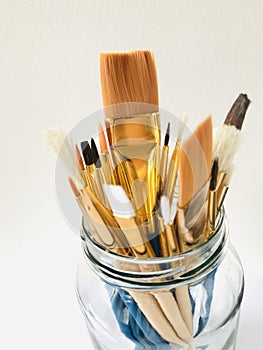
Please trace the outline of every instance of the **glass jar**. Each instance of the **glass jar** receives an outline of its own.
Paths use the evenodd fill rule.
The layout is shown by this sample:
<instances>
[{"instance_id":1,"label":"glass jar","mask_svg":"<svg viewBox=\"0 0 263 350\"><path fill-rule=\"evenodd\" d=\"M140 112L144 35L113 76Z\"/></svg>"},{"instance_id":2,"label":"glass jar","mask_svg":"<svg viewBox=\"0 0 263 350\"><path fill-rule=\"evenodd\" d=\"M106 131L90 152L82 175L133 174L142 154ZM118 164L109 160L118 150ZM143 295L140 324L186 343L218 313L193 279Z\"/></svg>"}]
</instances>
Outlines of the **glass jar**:
<instances>
[{"instance_id":1,"label":"glass jar","mask_svg":"<svg viewBox=\"0 0 263 350\"><path fill-rule=\"evenodd\" d=\"M213 235L203 244L185 253L167 258L142 259L120 256L106 251L94 241L83 226L82 231L82 242L84 257L79 265L77 275L77 294L94 349L124 350L154 349L167 350L171 349L226 350L235 349L235 345L239 319L240 304L242 300L244 285L244 279L243 270L238 256L233 246L229 243L227 219L222 209L217 222L217 227Z\"/></svg>"}]
</instances>

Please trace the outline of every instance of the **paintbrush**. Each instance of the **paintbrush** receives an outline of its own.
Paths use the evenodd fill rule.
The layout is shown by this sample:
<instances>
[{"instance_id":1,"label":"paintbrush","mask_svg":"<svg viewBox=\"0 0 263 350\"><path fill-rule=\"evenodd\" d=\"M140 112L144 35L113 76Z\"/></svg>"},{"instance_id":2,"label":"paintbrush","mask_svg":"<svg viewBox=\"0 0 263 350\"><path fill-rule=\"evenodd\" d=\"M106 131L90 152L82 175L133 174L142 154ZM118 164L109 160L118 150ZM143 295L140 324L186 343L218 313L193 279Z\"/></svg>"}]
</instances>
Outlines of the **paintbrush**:
<instances>
[{"instance_id":1,"label":"paintbrush","mask_svg":"<svg viewBox=\"0 0 263 350\"><path fill-rule=\"evenodd\" d=\"M168 161L169 149L170 129L170 121L167 126L166 134L165 135L164 144L162 150L161 158L160 163L160 172L159 191L159 195L162 195L163 192L166 179L167 165Z\"/></svg>"},{"instance_id":2,"label":"paintbrush","mask_svg":"<svg viewBox=\"0 0 263 350\"><path fill-rule=\"evenodd\" d=\"M116 186L105 184L104 186L105 192L109 201L110 207L113 212L113 215L124 233L127 240L133 252L135 257L146 258L151 258L156 257L150 243L146 238L143 233L142 228L138 226L136 220L135 216L135 212L131 203L124 190L121 186Z\"/></svg>"},{"instance_id":3,"label":"paintbrush","mask_svg":"<svg viewBox=\"0 0 263 350\"><path fill-rule=\"evenodd\" d=\"M213 156L218 159L219 168L218 181L217 198L217 202L218 210L220 210L228 189L233 169L233 163L234 157L238 148L240 144L241 138L241 130L248 107L249 107L250 101L246 94L240 94L235 101L225 119L223 126L219 128L216 134L213 150Z\"/></svg>"},{"instance_id":4,"label":"paintbrush","mask_svg":"<svg viewBox=\"0 0 263 350\"><path fill-rule=\"evenodd\" d=\"M82 142L81 143L81 148L84 161L86 166L87 172L91 177L93 177L95 168L95 166L93 163L93 159L91 150L90 145L88 141L84 141Z\"/></svg>"},{"instance_id":5,"label":"paintbrush","mask_svg":"<svg viewBox=\"0 0 263 350\"><path fill-rule=\"evenodd\" d=\"M114 159L118 161L117 170L121 185L125 190L131 200L132 192L129 187L136 180L141 180L147 184L139 193L135 190L133 201L136 203L144 203L140 207L136 207L136 215L142 222L151 221L156 202L156 195L158 187L159 150L160 142L160 122L158 102L158 89L156 69L153 57L150 51L133 51L135 52L101 54L100 63L102 95L105 117L106 121L110 126ZM129 172L126 171L125 164L128 159ZM131 169L134 168L133 176ZM142 198L135 198L138 196ZM128 180L126 178L130 176Z\"/></svg>"},{"instance_id":6,"label":"paintbrush","mask_svg":"<svg viewBox=\"0 0 263 350\"><path fill-rule=\"evenodd\" d=\"M214 232L215 228L217 212L217 188L218 168L218 158L214 159L211 172L211 176L209 188L208 205L207 226L206 233L207 237L213 232Z\"/></svg>"},{"instance_id":7,"label":"paintbrush","mask_svg":"<svg viewBox=\"0 0 263 350\"><path fill-rule=\"evenodd\" d=\"M105 117L110 124L111 130L113 153L120 160L117 166L120 170L118 173L121 184L129 198L131 194L127 189L127 177L130 186L138 180L143 180L147 185L144 195L145 203L142 207L146 209L146 216L136 208L136 216L145 221L151 221L156 203L156 195L158 190L159 182L157 169L159 169L160 123L159 117L157 77L156 70L152 54L148 51L138 51L129 53L113 54L101 54L101 83ZM159 304L159 318L164 314L173 326L177 337L176 330L185 339L191 342L191 335L184 324L184 336L180 331L180 323L176 325L176 321L171 313L177 305L171 293L153 294ZM134 292L133 296L148 319L153 320L151 309L145 310L145 301L139 302L139 293ZM135 204L139 202L139 191L132 191L132 196ZM157 320L158 329L162 327ZM143 186L140 186L142 192L144 192ZM136 170L132 176L132 169ZM129 163L129 169L125 166Z\"/></svg>"},{"instance_id":8,"label":"paintbrush","mask_svg":"<svg viewBox=\"0 0 263 350\"><path fill-rule=\"evenodd\" d=\"M105 249L113 251L117 251L115 245L116 247L115 241L110 231L101 218L99 213L94 211L95 209L92 210L90 206L88 206L85 198L79 190L73 180L69 176L68 181L74 195L77 203L82 213L90 234L91 234L92 238L102 245Z\"/></svg>"},{"instance_id":9,"label":"paintbrush","mask_svg":"<svg viewBox=\"0 0 263 350\"><path fill-rule=\"evenodd\" d=\"M92 156L90 146L88 142L89 141L84 141L82 142L81 143L81 148L83 157L85 164L85 169L83 170L83 174L85 178L86 183L90 188L93 191L95 191L94 186L94 171L95 167L92 160ZM77 158L81 157L80 156L77 151Z\"/></svg>"},{"instance_id":10,"label":"paintbrush","mask_svg":"<svg viewBox=\"0 0 263 350\"><path fill-rule=\"evenodd\" d=\"M105 175L105 179L107 183L118 184L117 176L115 171L114 170L114 165L110 149L110 142L108 137L108 143L102 126L101 123L98 123L98 131L100 147L101 153L100 152L100 157L104 174Z\"/></svg>"},{"instance_id":11,"label":"paintbrush","mask_svg":"<svg viewBox=\"0 0 263 350\"><path fill-rule=\"evenodd\" d=\"M91 151L93 162L95 166L94 175L94 184L95 192L100 201L107 207L109 207L109 205L108 200L103 187L103 184L107 183L105 177L104 172L96 144L93 138L91 138Z\"/></svg>"},{"instance_id":12,"label":"paintbrush","mask_svg":"<svg viewBox=\"0 0 263 350\"><path fill-rule=\"evenodd\" d=\"M165 234L167 238L167 243L168 255L171 256L179 253L179 244L177 239L174 225L174 221L177 209L177 197L174 195L177 177L178 169L179 156L180 144L184 129L185 125L185 120L186 119L182 120L179 128L176 142L171 158L168 171L167 180L165 183L164 192L161 197L160 206L165 228Z\"/></svg>"},{"instance_id":13,"label":"paintbrush","mask_svg":"<svg viewBox=\"0 0 263 350\"><path fill-rule=\"evenodd\" d=\"M86 185L91 187L92 189L93 187L93 183L92 179L90 175L85 167L80 151L78 146L75 143L75 149L76 157L78 168L81 174L84 181L85 181Z\"/></svg>"},{"instance_id":14,"label":"paintbrush","mask_svg":"<svg viewBox=\"0 0 263 350\"><path fill-rule=\"evenodd\" d=\"M170 207L172 204L173 199L174 201L174 193L176 182L178 171L179 155L180 145L185 125L185 119L181 121L180 126L178 132L176 143L173 151L169 165L168 173L167 177L167 181L165 185L164 194L168 199L170 203Z\"/></svg>"},{"instance_id":15,"label":"paintbrush","mask_svg":"<svg viewBox=\"0 0 263 350\"><path fill-rule=\"evenodd\" d=\"M169 291L160 293L151 293L153 297L157 300L161 308L158 313L158 307L148 293L142 293L144 297L140 293L133 291L129 291L132 296L151 323L167 341L171 336L177 344L186 344L182 342L185 341L190 344L192 343L192 335L188 328L187 322L185 321L173 296ZM121 228L130 244L130 247L135 257L142 258L154 258L155 255L148 241L144 241L139 228L136 224L134 217L135 214L131 204L125 192L121 186L114 186L105 184L104 187L114 216ZM154 269L159 270L158 266L152 265L151 268L151 273ZM189 295L188 300L184 300L184 305L189 305ZM170 334L170 329L174 329L175 334ZM166 323L166 329L162 328ZM164 314L166 319L163 318ZM160 324L161 320L163 324ZM143 271L146 272L145 268Z\"/></svg>"},{"instance_id":16,"label":"paintbrush","mask_svg":"<svg viewBox=\"0 0 263 350\"><path fill-rule=\"evenodd\" d=\"M63 130L59 129L50 129L44 132L44 137L45 141L53 152L61 159L67 171L72 177L76 179L77 183L82 186L86 183L85 182L81 173L79 170L79 167L77 163L74 151L74 145L71 139L67 137Z\"/></svg>"},{"instance_id":17,"label":"paintbrush","mask_svg":"<svg viewBox=\"0 0 263 350\"><path fill-rule=\"evenodd\" d=\"M114 248L118 250L118 253L126 256L131 254L131 250L129 247L128 241L124 235L122 230L115 219L113 213L109 207L105 207L92 191L87 187L81 190L84 199L83 200L86 207L89 213L93 223L97 230L106 248L108 248L110 241ZM110 237L115 242L111 242Z\"/></svg>"},{"instance_id":18,"label":"paintbrush","mask_svg":"<svg viewBox=\"0 0 263 350\"><path fill-rule=\"evenodd\" d=\"M196 244L203 235L206 225L206 206L209 184L208 178L209 180L212 163L212 122L211 117L208 117L196 128L194 132L184 143L180 149L179 154L179 192L177 216L177 227L181 252L190 249L192 244Z\"/></svg>"},{"instance_id":19,"label":"paintbrush","mask_svg":"<svg viewBox=\"0 0 263 350\"><path fill-rule=\"evenodd\" d=\"M171 256L178 252L178 243L176 239L175 233L174 226L168 223L157 213L157 218L159 233L159 238L162 256ZM163 146L162 151L160 163L160 171L159 190L158 197L165 198L162 195L167 184L167 181L170 185L171 180L171 176L170 171L167 178L167 168L169 152L170 127L170 123L168 123ZM170 203L167 209L170 212Z\"/></svg>"}]
</instances>

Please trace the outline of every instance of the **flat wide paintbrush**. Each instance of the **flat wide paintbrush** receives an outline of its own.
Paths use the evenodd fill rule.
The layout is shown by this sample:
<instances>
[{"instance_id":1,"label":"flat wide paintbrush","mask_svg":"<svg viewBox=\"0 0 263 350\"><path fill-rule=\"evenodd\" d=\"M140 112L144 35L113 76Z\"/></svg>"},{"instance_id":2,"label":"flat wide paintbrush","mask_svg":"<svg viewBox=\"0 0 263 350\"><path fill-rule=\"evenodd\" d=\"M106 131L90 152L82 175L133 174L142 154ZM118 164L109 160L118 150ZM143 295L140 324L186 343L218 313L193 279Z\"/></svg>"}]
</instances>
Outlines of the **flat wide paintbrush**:
<instances>
[{"instance_id":1,"label":"flat wide paintbrush","mask_svg":"<svg viewBox=\"0 0 263 350\"><path fill-rule=\"evenodd\" d=\"M212 163L212 121L210 116L199 125L191 136L185 141L180 150L179 157L179 193L177 217L177 226L181 251L184 251L189 249L188 245L197 243L202 235L203 235L206 224L206 205L209 185L208 178L209 180Z\"/></svg>"},{"instance_id":2,"label":"flat wide paintbrush","mask_svg":"<svg viewBox=\"0 0 263 350\"><path fill-rule=\"evenodd\" d=\"M143 208L146 212L145 217L140 208L136 207L136 217L143 217L143 221L151 220L154 212L159 184L158 176L159 162L160 132L160 120L158 102L158 87L156 70L153 55L148 51L137 51L128 53L113 53L101 55L101 83L105 117L110 124L111 130L113 153L119 161L118 163L120 183L130 198L130 193L127 189L126 179L128 178L131 186L141 180L140 193L135 189L132 193L135 204L141 202L141 198L144 197L144 203ZM170 335L164 335L162 320L164 315L170 322L174 342L178 344L178 332L182 338L190 343L192 338L184 323L184 327L182 333L174 317L175 313L171 316L171 311L178 306L170 292L153 294L158 302L149 307L145 293L133 292L133 297L149 321L166 340L171 342ZM157 305L156 314L153 309L155 304ZM129 168L124 164L131 161ZM135 170L134 178L130 174ZM167 324L166 333L170 329ZM143 181L147 186L142 186ZM129 175L125 174L128 169Z\"/></svg>"},{"instance_id":3,"label":"flat wide paintbrush","mask_svg":"<svg viewBox=\"0 0 263 350\"><path fill-rule=\"evenodd\" d=\"M135 203L140 203L144 202L143 208L136 208L136 216L141 217L143 221L151 220L156 202L156 195L159 183L157 178L158 174L157 170L159 166L160 126L160 122L158 102L158 89L156 69L153 57L150 51L136 51L124 53L113 53L101 54L100 65L102 94L105 117L110 126L110 133L112 138L113 154L118 162L117 169L120 179L120 183L130 198L131 193L129 193L126 179L128 175L124 164L128 159L131 163L129 169L135 168L135 179L129 174L128 182L133 182L133 180L143 180L147 186L142 187L140 193L135 190L134 197L140 196L141 198L133 198Z\"/></svg>"}]
</instances>

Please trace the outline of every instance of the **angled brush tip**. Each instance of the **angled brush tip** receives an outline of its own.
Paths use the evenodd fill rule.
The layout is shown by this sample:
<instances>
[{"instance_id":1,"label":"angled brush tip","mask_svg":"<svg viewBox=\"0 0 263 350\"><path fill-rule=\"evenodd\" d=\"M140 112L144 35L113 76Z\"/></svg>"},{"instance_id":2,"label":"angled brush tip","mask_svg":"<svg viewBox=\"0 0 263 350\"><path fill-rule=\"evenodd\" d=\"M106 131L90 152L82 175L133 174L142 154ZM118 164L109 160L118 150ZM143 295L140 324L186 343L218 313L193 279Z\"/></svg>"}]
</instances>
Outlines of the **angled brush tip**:
<instances>
[{"instance_id":1,"label":"angled brush tip","mask_svg":"<svg viewBox=\"0 0 263 350\"><path fill-rule=\"evenodd\" d=\"M183 207L188 204L196 193L205 185L209 178L212 164L212 120L210 116L199 124L192 135L185 141L180 149L179 156L179 175L180 179L179 184L179 207Z\"/></svg>"},{"instance_id":2,"label":"angled brush tip","mask_svg":"<svg viewBox=\"0 0 263 350\"><path fill-rule=\"evenodd\" d=\"M217 180L218 170L218 159L216 159L218 158L214 159L211 172L210 186L210 190L212 191L216 189Z\"/></svg>"},{"instance_id":3,"label":"angled brush tip","mask_svg":"<svg viewBox=\"0 0 263 350\"><path fill-rule=\"evenodd\" d=\"M234 125L239 131L242 127L245 116L248 108L251 102L246 94L241 93L235 101L230 110L224 122L225 125Z\"/></svg>"},{"instance_id":4,"label":"angled brush tip","mask_svg":"<svg viewBox=\"0 0 263 350\"><path fill-rule=\"evenodd\" d=\"M75 183L70 176L68 179L68 181L73 193L76 197L80 196L80 192L77 187Z\"/></svg>"},{"instance_id":5,"label":"angled brush tip","mask_svg":"<svg viewBox=\"0 0 263 350\"><path fill-rule=\"evenodd\" d=\"M75 146L76 156L78 164L80 170L84 170L85 169L81 154L78 146L77 145L76 143Z\"/></svg>"},{"instance_id":6,"label":"angled brush tip","mask_svg":"<svg viewBox=\"0 0 263 350\"><path fill-rule=\"evenodd\" d=\"M81 142L81 147L83 156L86 166L88 166L92 164L93 164L91 149L88 141L85 141Z\"/></svg>"},{"instance_id":7,"label":"angled brush tip","mask_svg":"<svg viewBox=\"0 0 263 350\"><path fill-rule=\"evenodd\" d=\"M170 137L170 123L169 121L167 128L165 136L164 145L167 146L168 146Z\"/></svg>"}]
</instances>

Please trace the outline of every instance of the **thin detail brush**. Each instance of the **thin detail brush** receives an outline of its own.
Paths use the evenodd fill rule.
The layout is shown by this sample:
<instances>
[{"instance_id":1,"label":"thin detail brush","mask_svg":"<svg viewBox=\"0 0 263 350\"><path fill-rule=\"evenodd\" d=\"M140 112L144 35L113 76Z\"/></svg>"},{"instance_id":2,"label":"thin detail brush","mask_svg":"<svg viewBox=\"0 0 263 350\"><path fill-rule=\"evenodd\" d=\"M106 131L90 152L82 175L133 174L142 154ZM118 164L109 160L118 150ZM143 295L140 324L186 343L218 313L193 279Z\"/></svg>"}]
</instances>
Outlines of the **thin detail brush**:
<instances>
[{"instance_id":1,"label":"thin detail brush","mask_svg":"<svg viewBox=\"0 0 263 350\"><path fill-rule=\"evenodd\" d=\"M103 186L106 182L106 181L100 158L96 144L93 138L91 138L91 150L93 162L95 166L94 177L94 185L95 191L97 196L104 205L109 208L109 203L105 192Z\"/></svg>"},{"instance_id":2,"label":"thin detail brush","mask_svg":"<svg viewBox=\"0 0 263 350\"><path fill-rule=\"evenodd\" d=\"M185 125L185 120L184 118L181 122L178 133L176 144L173 151L170 162L169 167L167 179L167 183L165 185L165 189L164 193L167 198L169 199L170 205L171 206L174 196L174 191L177 177L179 161L179 156L180 144L184 129Z\"/></svg>"},{"instance_id":3,"label":"thin detail brush","mask_svg":"<svg viewBox=\"0 0 263 350\"><path fill-rule=\"evenodd\" d=\"M93 177L94 171L94 166L92 162L90 160L92 156L91 155L91 150L88 141L82 141L81 144L82 153L85 164L86 165L84 171L83 169L83 174L85 178L87 186L89 186L92 191L94 191L94 181Z\"/></svg>"},{"instance_id":4,"label":"thin detail brush","mask_svg":"<svg viewBox=\"0 0 263 350\"><path fill-rule=\"evenodd\" d=\"M99 122L98 127L99 140L101 152L100 157L104 173L105 179L107 183L117 184L116 173L113 169L114 168L113 163L110 147L108 147L107 142L103 128L101 124Z\"/></svg>"},{"instance_id":5,"label":"thin detail brush","mask_svg":"<svg viewBox=\"0 0 263 350\"><path fill-rule=\"evenodd\" d=\"M169 148L170 130L170 121L167 126L167 128L165 136L164 144L162 149L162 153L160 163L160 172L159 191L159 195L162 195L163 192L166 179L167 165L168 160Z\"/></svg>"},{"instance_id":6,"label":"thin detail brush","mask_svg":"<svg viewBox=\"0 0 263 350\"><path fill-rule=\"evenodd\" d=\"M218 160L214 159L211 172L210 186L209 187L208 206L207 225L206 234L207 238L215 229L216 218L217 212L217 192L216 190L217 186L218 166Z\"/></svg>"},{"instance_id":7,"label":"thin detail brush","mask_svg":"<svg viewBox=\"0 0 263 350\"><path fill-rule=\"evenodd\" d=\"M84 164L79 148L77 144L75 144L75 150L76 156L78 167L83 179L88 187L90 184L90 182L88 174L86 173Z\"/></svg>"},{"instance_id":8,"label":"thin detail brush","mask_svg":"<svg viewBox=\"0 0 263 350\"><path fill-rule=\"evenodd\" d=\"M74 195L77 203L81 211L85 221L92 236L95 240L105 246L105 242L103 242L98 234L96 229L93 223L93 221L89 214L89 211L87 207L83 196L70 176L68 179L69 184ZM110 239L112 243L112 239L110 237Z\"/></svg>"},{"instance_id":9,"label":"thin detail brush","mask_svg":"<svg viewBox=\"0 0 263 350\"><path fill-rule=\"evenodd\" d=\"M91 149L88 141L84 141L82 142L81 143L81 148L84 161L86 166L85 169L85 173L87 181L92 189L94 189L94 179L93 181L94 171L95 167L93 163Z\"/></svg>"}]
</instances>

